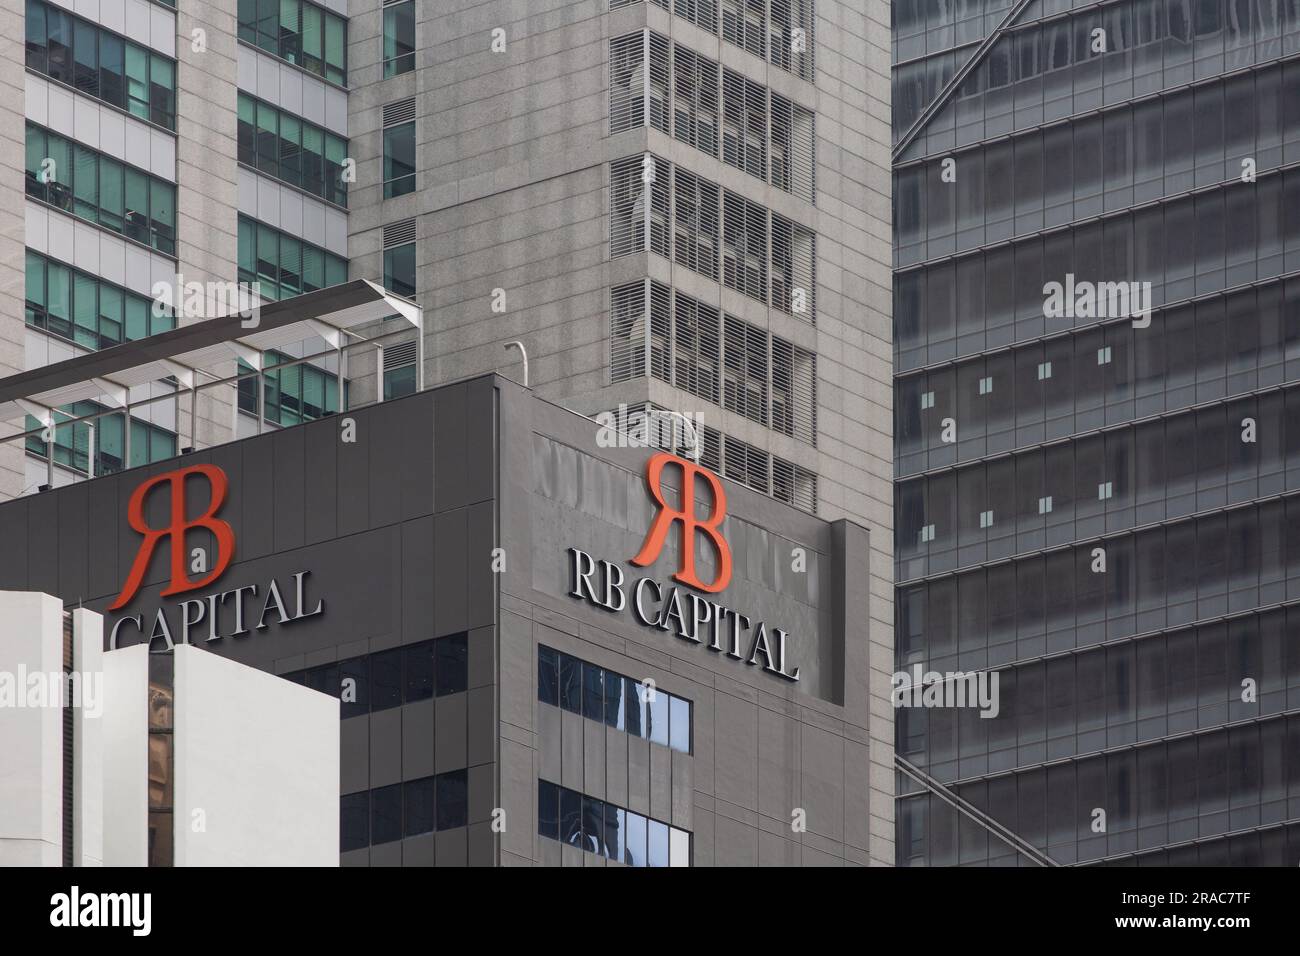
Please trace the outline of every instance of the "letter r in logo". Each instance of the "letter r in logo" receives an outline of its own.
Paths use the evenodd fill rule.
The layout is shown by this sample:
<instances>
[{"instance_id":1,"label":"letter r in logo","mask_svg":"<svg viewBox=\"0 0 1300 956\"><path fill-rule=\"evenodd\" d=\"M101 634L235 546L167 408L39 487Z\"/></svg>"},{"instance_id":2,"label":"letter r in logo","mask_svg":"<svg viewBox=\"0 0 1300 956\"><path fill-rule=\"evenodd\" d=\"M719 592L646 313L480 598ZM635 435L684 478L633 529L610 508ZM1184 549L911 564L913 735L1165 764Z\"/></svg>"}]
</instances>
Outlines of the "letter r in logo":
<instances>
[{"instance_id":1,"label":"letter r in logo","mask_svg":"<svg viewBox=\"0 0 1300 956\"><path fill-rule=\"evenodd\" d=\"M655 519L639 553L632 560L633 565L644 566L653 563L661 553L669 530L674 523L681 522L681 566L674 579L693 588L708 593L717 593L726 588L732 575L732 556L728 543L718 529L726 514L726 495L720 479L710 471L690 461L662 451L648 460L646 476L648 489L658 508ZM695 570L695 537L697 529L711 541L718 559L717 575L709 585L700 581ZM662 479L664 466L670 463L676 465L682 472L681 507L673 510L665 501ZM695 517L695 478L701 476L710 487L713 498L713 510L704 522Z\"/></svg>"},{"instance_id":2,"label":"letter r in logo","mask_svg":"<svg viewBox=\"0 0 1300 956\"><path fill-rule=\"evenodd\" d=\"M149 479L136 488L128 503L128 522L133 529L143 535L144 539L121 593L108 610L117 610L128 604L136 595L148 570L154 551L163 538L171 536L171 581L161 595L168 596L201 588L221 577L233 558L235 545L235 535L229 523L215 517L225 500L228 486L225 472L215 465L200 464L159 475ZM218 558L210 572L198 580L191 580L187 575L185 539L186 531L197 528L205 528L214 534L217 542ZM147 525L144 514L144 505L151 491L160 484L170 484L171 522L166 528L156 529ZM185 495L185 480L191 474L203 475L208 481L211 492L208 508L203 514L191 520L186 518Z\"/></svg>"}]
</instances>

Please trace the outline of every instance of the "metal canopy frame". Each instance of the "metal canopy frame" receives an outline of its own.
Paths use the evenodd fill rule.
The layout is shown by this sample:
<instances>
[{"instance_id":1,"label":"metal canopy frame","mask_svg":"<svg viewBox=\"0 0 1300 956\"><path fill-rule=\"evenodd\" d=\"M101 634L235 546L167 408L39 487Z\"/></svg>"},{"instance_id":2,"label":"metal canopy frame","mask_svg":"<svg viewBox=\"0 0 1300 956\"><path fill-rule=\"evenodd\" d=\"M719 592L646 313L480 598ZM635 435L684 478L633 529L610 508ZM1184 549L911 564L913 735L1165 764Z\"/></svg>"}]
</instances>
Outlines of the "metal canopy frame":
<instances>
[{"instance_id":1,"label":"metal canopy frame","mask_svg":"<svg viewBox=\"0 0 1300 956\"><path fill-rule=\"evenodd\" d=\"M47 446L47 483L53 487L55 430L84 422L92 427L89 476L94 474L93 428L97 418L125 415L123 468L130 468L130 417L132 410L157 402L177 400L187 392L190 396L189 450L197 450L197 400L200 390L228 386L236 389L244 378L257 379L257 430L263 431L265 352L316 337L325 341L328 349L270 366L275 371L335 356L339 413L347 410L344 382L347 353L357 348L374 348L377 360L377 401L382 401L383 341L416 329L416 391L423 390L424 339L423 312L417 305L362 279L259 306L254 325L240 312L206 320L0 379L0 422L30 414L41 426L0 437L0 444L41 435ZM176 382L176 389L165 394L131 401L131 389L169 378ZM79 401L95 401L106 409L76 418L56 410ZM392 316L403 320L400 328L367 336L356 330ZM224 378L211 369L232 359L241 359L254 370Z\"/></svg>"}]
</instances>

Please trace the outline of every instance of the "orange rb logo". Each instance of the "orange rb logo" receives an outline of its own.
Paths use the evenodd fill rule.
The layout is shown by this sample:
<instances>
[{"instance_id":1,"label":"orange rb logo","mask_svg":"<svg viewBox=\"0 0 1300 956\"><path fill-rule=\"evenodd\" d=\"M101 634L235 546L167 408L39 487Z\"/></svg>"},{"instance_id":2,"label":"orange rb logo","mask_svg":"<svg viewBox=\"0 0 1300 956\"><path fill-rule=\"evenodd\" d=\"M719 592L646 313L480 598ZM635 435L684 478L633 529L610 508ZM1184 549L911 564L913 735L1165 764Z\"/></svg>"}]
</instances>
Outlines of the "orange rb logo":
<instances>
[{"instance_id":1,"label":"orange rb logo","mask_svg":"<svg viewBox=\"0 0 1300 956\"><path fill-rule=\"evenodd\" d=\"M136 595L146 574L155 549L164 538L171 537L171 579L168 587L160 595L167 596L190 591L206 586L221 576L234 558L235 536L230 523L215 517L225 501L228 489L227 476L221 468L210 464L200 464L155 476L137 487L130 498L128 508L128 524L144 538L121 594L108 610L116 610L128 604ZM196 581L188 577L186 566L185 532L195 528L205 528L214 534L217 541L218 559L211 571ZM144 505L151 491L162 484L170 484L171 521L165 528L152 528L145 522ZM208 508L203 514L191 520L186 518L185 495L185 480L191 474L201 475L207 479L211 492Z\"/></svg>"},{"instance_id":2,"label":"orange rb logo","mask_svg":"<svg viewBox=\"0 0 1300 956\"><path fill-rule=\"evenodd\" d=\"M728 543L718 529L726 514L726 495L720 479L709 470L693 462L665 452L659 452L649 459L646 472L647 487L658 508L655 519L639 553L632 560L633 565L644 566L653 563L661 553L668 533L674 523L681 523L681 567L673 576L675 580L706 593L716 593L726 589L732 575L732 555ZM711 541L718 560L717 575L711 583L705 583L699 580L695 567L695 536L698 530ZM682 472L680 507L675 509L667 504L662 484L663 470L667 464L676 465ZM695 515L695 480L698 475L711 487L713 508L707 520L701 521Z\"/></svg>"}]
</instances>

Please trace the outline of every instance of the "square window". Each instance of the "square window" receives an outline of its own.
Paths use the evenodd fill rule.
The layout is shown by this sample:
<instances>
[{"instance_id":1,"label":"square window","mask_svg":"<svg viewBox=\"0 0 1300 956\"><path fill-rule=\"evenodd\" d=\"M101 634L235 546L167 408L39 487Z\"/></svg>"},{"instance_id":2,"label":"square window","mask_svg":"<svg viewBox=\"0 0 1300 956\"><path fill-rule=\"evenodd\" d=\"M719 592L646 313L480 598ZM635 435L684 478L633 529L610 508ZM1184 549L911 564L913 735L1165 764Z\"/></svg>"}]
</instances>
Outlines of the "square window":
<instances>
[{"instance_id":1,"label":"square window","mask_svg":"<svg viewBox=\"0 0 1300 956\"><path fill-rule=\"evenodd\" d=\"M1098 500L1105 500L1113 497L1113 482L1105 482L1098 485Z\"/></svg>"},{"instance_id":2,"label":"square window","mask_svg":"<svg viewBox=\"0 0 1300 956\"><path fill-rule=\"evenodd\" d=\"M1038 380L1044 380L1052 378L1052 363L1049 361L1038 364L1037 373Z\"/></svg>"},{"instance_id":3,"label":"square window","mask_svg":"<svg viewBox=\"0 0 1300 956\"><path fill-rule=\"evenodd\" d=\"M1040 497L1038 504L1038 514L1043 515L1052 512L1053 505L1052 496L1047 496L1045 497Z\"/></svg>"},{"instance_id":4,"label":"square window","mask_svg":"<svg viewBox=\"0 0 1300 956\"><path fill-rule=\"evenodd\" d=\"M928 525L923 526L920 532L920 542L923 544L934 540L936 532L936 527L933 523Z\"/></svg>"},{"instance_id":5,"label":"square window","mask_svg":"<svg viewBox=\"0 0 1300 956\"><path fill-rule=\"evenodd\" d=\"M921 409L924 410L934 407L935 401L935 396L933 391L929 391L921 394Z\"/></svg>"},{"instance_id":6,"label":"square window","mask_svg":"<svg viewBox=\"0 0 1300 956\"><path fill-rule=\"evenodd\" d=\"M994 522L993 519L993 511L991 510L981 512L980 517L980 529L986 529L992 527Z\"/></svg>"},{"instance_id":7,"label":"square window","mask_svg":"<svg viewBox=\"0 0 1300 956\"><path fill-rule=\"evenodd\" d=\"M990 394L993 390L993 380L991 376L987 376L979 379L979 395L985 395Z\"/></svg>"},{"instance_id":8,"label":"square window","mask_svg":"<svg viewBox=\"0 0 1300 956\"><path fill-rule=\"evenodd\" d=\"M1107 346L1098 350L1097 355L1097 364L1100 365L1109 364L1112 360L1112 346Z\"/></svg>"}]
</instances>

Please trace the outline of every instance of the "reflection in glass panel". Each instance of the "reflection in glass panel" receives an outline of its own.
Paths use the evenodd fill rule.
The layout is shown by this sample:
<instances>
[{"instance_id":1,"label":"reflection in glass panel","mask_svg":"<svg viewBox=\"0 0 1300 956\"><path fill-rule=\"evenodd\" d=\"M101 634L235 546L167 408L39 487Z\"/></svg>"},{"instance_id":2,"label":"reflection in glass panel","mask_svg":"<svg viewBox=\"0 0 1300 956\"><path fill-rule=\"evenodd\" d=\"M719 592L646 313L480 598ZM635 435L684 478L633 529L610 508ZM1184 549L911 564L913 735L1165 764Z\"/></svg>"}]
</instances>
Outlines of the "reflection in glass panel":
<instances>
[{"instance_id":1,"label":"reflection in glass panel","mask_svg":"<svg viewBox=\"0 0 1300 956\"><path fill-rule=\"evenodd\" d=\"M669 828L667 824L651 819L648 823L647 865L651 867L667 867L669 863Z\"/></svg>"}]
</instances>

